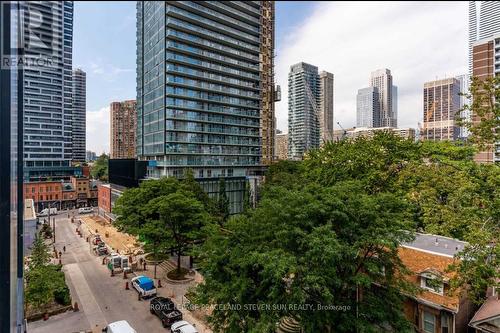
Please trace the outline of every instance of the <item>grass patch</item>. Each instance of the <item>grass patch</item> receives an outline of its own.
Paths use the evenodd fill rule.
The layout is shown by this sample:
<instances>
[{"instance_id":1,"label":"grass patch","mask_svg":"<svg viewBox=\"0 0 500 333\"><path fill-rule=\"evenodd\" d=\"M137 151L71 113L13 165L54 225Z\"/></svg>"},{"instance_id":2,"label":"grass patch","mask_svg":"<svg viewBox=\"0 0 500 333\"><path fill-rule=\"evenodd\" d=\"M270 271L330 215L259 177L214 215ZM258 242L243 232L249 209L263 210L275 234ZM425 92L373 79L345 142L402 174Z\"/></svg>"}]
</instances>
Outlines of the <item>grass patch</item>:
<instances>
[{"instance_id":1,"label":"grass patch","mask_svg":"<svg viewBox=\"0 0 500 333\"><path fill-rule=\"evenodd\" d=\"M150 253L145 256L145 257L146 260L151 261L164 261L169 259L169 255L167 254L161 253L157 253L156 257L155 258L154 253Z\"/></svg>"}]
</instances>

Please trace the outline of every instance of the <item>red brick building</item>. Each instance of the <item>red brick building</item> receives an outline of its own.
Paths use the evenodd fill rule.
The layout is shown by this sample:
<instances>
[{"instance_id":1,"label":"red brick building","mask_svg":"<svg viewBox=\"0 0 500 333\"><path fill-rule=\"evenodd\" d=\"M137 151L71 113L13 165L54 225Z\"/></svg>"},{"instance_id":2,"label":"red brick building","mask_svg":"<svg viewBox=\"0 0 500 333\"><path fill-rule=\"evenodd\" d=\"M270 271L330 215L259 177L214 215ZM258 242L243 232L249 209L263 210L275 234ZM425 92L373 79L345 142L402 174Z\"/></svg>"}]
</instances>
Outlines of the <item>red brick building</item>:
<instances>
[{"instance_id":1,"label":"red brick building","mask_svg":"<svg viewBox=\"0 0 500 333\"><path fill-rule=\"evenodd\" d=\"M103 213L110 213L111 211L111 188L109 184L99 184L98 187L98 203L99 211L101 211L101 209Z\"/></svg>"},{"instance_id":2,"label":"red brick building","mask_svg":"<svg viewBox=\"0 0 500 333\"><path fill-rule=\"evenodd\" d=\"M49 207L60 209L69 209L88 206L97 206L98 195L97 186L97 182L85 177L71 177L70 182L58 181L52 181L30 182L24 183L24 199L33 199L35 210L38 212L45 208Z\"/></svg>"}]
</instances>

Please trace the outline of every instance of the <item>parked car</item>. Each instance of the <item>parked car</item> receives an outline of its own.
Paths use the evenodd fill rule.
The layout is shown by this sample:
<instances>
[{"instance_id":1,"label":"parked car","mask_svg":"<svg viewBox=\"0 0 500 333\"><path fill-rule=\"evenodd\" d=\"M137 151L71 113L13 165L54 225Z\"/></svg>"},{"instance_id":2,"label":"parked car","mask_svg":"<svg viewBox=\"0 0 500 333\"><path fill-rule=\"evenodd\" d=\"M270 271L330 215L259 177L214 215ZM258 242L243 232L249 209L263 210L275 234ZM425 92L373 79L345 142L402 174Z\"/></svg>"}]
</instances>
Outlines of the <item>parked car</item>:
<instances>
[{"instance_id":1,"label":"parked car","mask_svg":"<svg viewBox=\"0 0 500 333\"><path fill-rule=\"evenodd\" d=\"M150 310L151 314L158 316L162 323L163 327L169 327L175 322L182 320L182 314L175 306L171 299L164 297L154 297L150 302Z\"/></svg>"},{"instance_id":2,"label":"parked car","mask_svg":"<svg viewBox=\"0 0 500 333\"><path fill-rule=\"evenodd\" d=\"M142 298L150 297L158 295L157 294L157 290L152 279L146 276L138 276L131 279L131 283L132 285L137 291L141 297Z\"/></svg>"},{"instance_id":3,"label":"parked car","mask_svg":"<svg viewBox=\"0 0 500 333\"><path fill-rule=\"evenodd\" d=\"M48 216L50 212L50 215L56 215L57 213L57 208L46 208L42 210L38 213L39 218L40 217Z\"/></svg>"},{"instance_id":4,"label":"parked car","mask_svg":"<svg viewBox=\"0 0 500 333\"><path fill-rule=\"evenodd\" d=\"M79 208L78 212L79 214L83 214L92 213L93 212L93 208L91 207L81 207L83 208Z\"/></svg>"},{"instance_id":5,"label":"parked car","mask_svg":"<svg viewBox=\"0 0 500 333\"><path fill-rule=\"evenodd\" d=\"M111 323L105 327L102 331L102 332L109 333L137 333L137 332L127 321L123 320Z\"/></svg>"},{"instance_id":6,"label":"parked car","mask_svg":"<svg viewBox=\"0 0 500 333\"><path fill-rule=\"evenodd\" d=\"M178 321L171 325L171 332L174 333L198 333L198 330L192 325L186 321Z\"/></svg>"},{"instance_id":7,"label":"parked car","mask_svg":"<svg viewBox=\"0 0 500 333\"><path fill-rule=\"evenodd\" d=\"M109 253L108 248L104 245L106 244L102 242L98 244L96 248L97 248L96 251L99 256L104 255L108 255Z\"/></svg>"}]
</instances>

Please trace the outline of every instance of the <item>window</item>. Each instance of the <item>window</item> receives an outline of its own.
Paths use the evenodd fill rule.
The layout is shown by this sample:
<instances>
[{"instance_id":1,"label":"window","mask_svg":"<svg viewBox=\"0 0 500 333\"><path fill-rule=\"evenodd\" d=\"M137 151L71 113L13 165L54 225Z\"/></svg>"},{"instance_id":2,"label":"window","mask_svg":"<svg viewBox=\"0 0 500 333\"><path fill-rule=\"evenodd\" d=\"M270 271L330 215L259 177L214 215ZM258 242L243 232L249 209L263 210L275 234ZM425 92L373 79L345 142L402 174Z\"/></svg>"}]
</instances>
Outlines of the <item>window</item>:
<instances>
[{"instance_id":1,"label":"window","mask_svg":"<svg viewBox=\"0 0 500 333\"><path fill-rule=\"evenodd\" d=\"M444 285L440 278L428 273L425 273L421 275L421 287L432 292L434 292L443 295L444 288Z\"/></svg>"},{"instance_id":2,"label":"window","mask_svg":"<svg viewBox=\"0 0 500 333\"><path fill-rule=\"evenodd\" d=\"M431 313L424 311L423 314L423 330L424 332L433 333L435 332L435 316Z\"/></svg>"},{"instance_id":3,"label":"window","mask_svg":"<svg viewBox=\"0 0 500 333\"><path fill-rule=\"evenodd\" d=\"M441 315L441 333L449 333L449 327L450 319L450 315L445 312L444 311Z\"/></svg>"},{"instance_id":4,"label":"window","mask_svg":"<svg viewBox=\"0 0 500 333\"><path fill-rule=\"evenodd\" d=\"M32 189L32 193L36 192L35 191L35 187L30 188Z\"/></svg>"}]
</instances>

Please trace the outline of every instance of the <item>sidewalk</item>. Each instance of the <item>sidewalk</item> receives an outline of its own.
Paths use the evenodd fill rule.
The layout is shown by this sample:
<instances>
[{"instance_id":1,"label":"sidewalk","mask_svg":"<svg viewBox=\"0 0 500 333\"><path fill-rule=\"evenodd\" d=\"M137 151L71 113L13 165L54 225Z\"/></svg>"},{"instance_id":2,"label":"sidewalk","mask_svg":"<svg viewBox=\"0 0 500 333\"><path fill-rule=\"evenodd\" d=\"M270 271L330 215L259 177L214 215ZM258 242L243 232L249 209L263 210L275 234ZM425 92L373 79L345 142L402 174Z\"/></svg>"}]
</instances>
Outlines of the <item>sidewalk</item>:
<instances>
[{"instance_id":1,"label":"sidewalk","mask_svg":"<svg viewBox=\"0 0 500 333\"><path fill-rule=\"evenodd\" d=\"M202 281L201 275L196 271L195 280L185 284L175 284L167 282L164 278L167 272L159 264L157 267L157 279L155 279L155 284L157 285L158 278L161 278L162 288L157 288L157 292L159 296L171 298L183 315L183 319L195 325L199 332L200 333L212 333L212 330L208 326L205 320L202 320L202 315L199 310L194 313L186 308L186 300L184 296L187 292L189 288ZM148 265L146 271L142 270L135 272L136 275L146 275L153 278L154 274L154 265Z\"/></svg>"}]
</instances>

